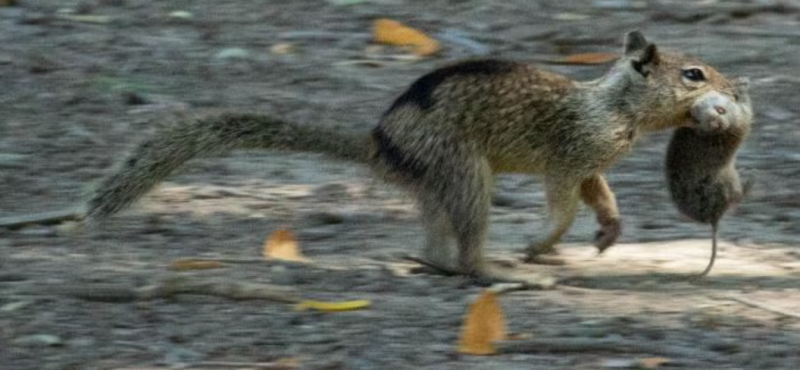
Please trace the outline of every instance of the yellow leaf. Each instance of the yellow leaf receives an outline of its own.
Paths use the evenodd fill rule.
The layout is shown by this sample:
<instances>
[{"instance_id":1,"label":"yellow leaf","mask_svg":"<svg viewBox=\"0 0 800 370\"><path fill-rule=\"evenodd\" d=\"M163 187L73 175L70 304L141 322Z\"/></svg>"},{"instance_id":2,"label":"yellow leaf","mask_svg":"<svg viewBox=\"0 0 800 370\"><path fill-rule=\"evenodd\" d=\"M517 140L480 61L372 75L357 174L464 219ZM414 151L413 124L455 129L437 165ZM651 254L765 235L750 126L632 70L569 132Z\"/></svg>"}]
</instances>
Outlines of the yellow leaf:
<instances>
[{"instance_id":1,"label":"yellow leaf","mask_svg":"<svg viewBox=\"0 0 800 370\"><path fill-rule=\"evenodd\" d=\"M618 58L618 54L612 53L583 53L581 54L574 54L567 56L562 59L562 63L571 64L600 64L612 62Z\"/></svg>"},{"instance_id":2,"label":"yellow leaf","mask_svg":"<svg viewBox=\"0 0 800 370\"><path fill-rule=\"evenodd\" d=\"M380 43L399 46L414 46L413 52L418 55L423 56L431 55L439 50L439 46L438 42L419 31L406 26L399 22L388 19L379 19L374 22L373 29L373 38L375 42Z\"/></svg>"},{"instance_id":3,"label":"yellow leaf","mask_svg":"<svg viewBox=\"0 0 800 370\"><path fill-rule=\"evenodd\" d=\"M505 320L503 312L498 304L495 295L486 289L469 307L459 339L457 347L457 351L461 353L475 355L488 355L496 353L491 342L507 339Z\"/></svg>"},{"instance_id":4,"label":"yellow leaf","mask_svg":"<svg viewBox=\"0 0 800 370\"><path fill-rule=\"evenodd\" d=\"M189 260L179 260L175 261L170 264L169 269L179 271L193 270L210 269L218 268L223 267L221 263L217 261L195 260L187 259Z\"/></svg>"},{"instance_id":5,"label":"yellow leaf","mask_svg":"<svg viewBox=\"0 0 800 370\"><path fill-rule=\"evenodd\" d=\"M312 309L327 312L348 311L362 309L367 307L372 303L368 300L359 300L336 302L328 302L309 300L304 300L295 305L295 310L301 310Z\"/></svg>"},{"instance_id":6,"label":"yellow leaf","mask_svg":"<svg viewBox=\"0 0 800 370\"><path fill-rule=\"evenodd\" d=\"M657 357L653 358L643 358L638 360L639 366L645 369L654 369L658 368L662 365L669 363L669 359L665 358L660 358Z\"/></svg>"},{"instance_id":7,"label":"yellow leaf","mask_svg":"<svg viewBox=\"0 0 800 370\"><path fill-rule=\"evenodd\" d=\"M263 248L263 257L268 260L274 259L298 262L304 262L308 260L302 255L299 249L299 244L291 231L287 229L279 229L272 233L265 242Z\"/></svg>"}]
</instances>

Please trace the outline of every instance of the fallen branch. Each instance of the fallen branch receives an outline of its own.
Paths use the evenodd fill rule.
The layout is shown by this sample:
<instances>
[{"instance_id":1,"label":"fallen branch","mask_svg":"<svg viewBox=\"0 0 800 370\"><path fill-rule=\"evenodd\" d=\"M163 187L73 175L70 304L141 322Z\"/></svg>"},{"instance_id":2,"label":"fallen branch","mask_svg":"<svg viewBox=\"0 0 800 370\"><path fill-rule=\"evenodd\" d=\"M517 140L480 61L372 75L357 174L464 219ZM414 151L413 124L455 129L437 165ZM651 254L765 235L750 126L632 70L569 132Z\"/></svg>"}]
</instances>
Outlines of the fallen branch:
<instances>
[{"instance_id":1,"label":"fallen branch","mask_svg":"<svg viewBox=\"0 0 800 370\"><path fill-rule=\"evenodd\" d=\"M274 285L250 283L234 281L222 281L218 278L212 279L201 279L186 276L172 277L160 282L142 287L136 287L126 284L92 283L70 284L66 286L54 287L51 292L89 301L108 302L114 302L118 303L170 298L183 294L207 295L221 297L236 300L244 300L259 299L285 303L297 303L303 301L300 297L283 288Z\"/></svg>"},{"instance_id":2,"label":"fallen branch","mask_svg":"<svg viewBox=\"0 0 800 370\"><path fill-rule=\"evenodd\" d=\"M0 228L17 229L33 225L51 225L60 223L66 221L79 221L82 217L82 213L72 209L68 210L63 210L16 216L4 217L0 218Z\"/></svg>"},{"instance_id":3,"label":"fallen branch","mask_svg":"<svg viewBox=\"0 0 800 370\"><path fill-rule=\"evenodd\" d=\"M800 319L800 313L789 312L778 308L771 307L763 303L757 302L746 298L739 295L731 294L722 295L717 298L732 300L743 304L749 306L763 310L769 312L783 316L798 319Z\"/></svg>"}]
</instances>

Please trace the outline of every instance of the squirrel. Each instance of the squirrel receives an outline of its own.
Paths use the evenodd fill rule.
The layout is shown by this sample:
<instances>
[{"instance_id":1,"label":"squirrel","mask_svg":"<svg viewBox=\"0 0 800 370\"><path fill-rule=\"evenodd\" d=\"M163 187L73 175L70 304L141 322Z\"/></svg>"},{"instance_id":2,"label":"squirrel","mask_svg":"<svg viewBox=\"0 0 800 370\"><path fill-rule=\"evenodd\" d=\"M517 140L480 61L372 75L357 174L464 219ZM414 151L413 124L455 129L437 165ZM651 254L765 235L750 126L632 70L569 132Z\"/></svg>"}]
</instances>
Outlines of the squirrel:
<instances>
[{"instance_id":1,"label":"squirrel","mask_svg":"<svg viewBox=\"0 0 800 370\"><path fill-rule=\"evenodd\" d=\"M699 99L691 109L692 116L696 123L693 127L682 127L675 130L668 145L665 166L668 186L673 202L680 212L697 222L711 224L712 230L712 253L706 269L692 278L698 280L706 276L711 270L714 264L717 252L717 238L719 221L728 209L740 202L747 193L752 183L752 179L746 177L743 182L735 166L735 156L738 149L751 130L753 115L748 89L750 81L744 77L733 81L735 89L733 98L714 91L709 92Z\"/></svg>"},{"instance_id":2,"label":"squirrel","mask_svg":"<svg viewBox=\"0 0 800 370\"><path fill-rule=\"evenodd\" d=\"M500 173L527 173L543 177L549 216L546 235L526 248L526 260L533 261L539 254L554 252L556 244L574 221L581 200L594 211L599 227L594 243L601 252L613 244L621 233L620 217L614 195L602 173L630 150L640 133L691 125L690 110L696 99L709 90L732 95L732 84L707 64L678 52L660 50L636 30L625 35L622 55L604 76L586 83L519 62L491 59L461 61L435 70L417 79L400 95L369 131L358 132L292 123L266 115L250 114L225 114L203 118L165 130L139 145L95 190L85 210L84 220L90 223L122 210L191 158L205 154L237 148L256 148L326 153L335 158L368 164L376 176L407 190L418 201L426 237L421 256L429 265L460 274L479 284L521 280L484 262L484 251L494 175Z\"/></svg>"}]
</instances>

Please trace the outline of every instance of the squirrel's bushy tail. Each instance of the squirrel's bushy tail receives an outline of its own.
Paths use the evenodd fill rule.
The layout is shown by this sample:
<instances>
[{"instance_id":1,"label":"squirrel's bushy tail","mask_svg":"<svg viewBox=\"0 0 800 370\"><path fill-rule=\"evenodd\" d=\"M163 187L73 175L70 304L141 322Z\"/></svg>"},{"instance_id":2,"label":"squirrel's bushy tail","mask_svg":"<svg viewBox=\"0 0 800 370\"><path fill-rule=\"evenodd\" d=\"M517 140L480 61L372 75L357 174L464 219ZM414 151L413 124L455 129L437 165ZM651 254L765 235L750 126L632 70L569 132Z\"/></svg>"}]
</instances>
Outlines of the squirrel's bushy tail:
<instances>
[{"instance_id":1,"label":"squirrel's bushy tail","mask_svg":"<svg viewBox=\"0 0 800 370\"><path fill-rule=\"evenodd\" d=\"M239 148L280 149L328 154L335 158L363 162L369 159L368 132L358 133L324 127L293 124L267 115L251 114L223 114L198 119L157 132L153 137L143 142L122 162L118 168L95 189L85 211L84 220L89 222L109 216L120 211L134 202L186 162L198 156Z\"/></svg>"}]
</instances>

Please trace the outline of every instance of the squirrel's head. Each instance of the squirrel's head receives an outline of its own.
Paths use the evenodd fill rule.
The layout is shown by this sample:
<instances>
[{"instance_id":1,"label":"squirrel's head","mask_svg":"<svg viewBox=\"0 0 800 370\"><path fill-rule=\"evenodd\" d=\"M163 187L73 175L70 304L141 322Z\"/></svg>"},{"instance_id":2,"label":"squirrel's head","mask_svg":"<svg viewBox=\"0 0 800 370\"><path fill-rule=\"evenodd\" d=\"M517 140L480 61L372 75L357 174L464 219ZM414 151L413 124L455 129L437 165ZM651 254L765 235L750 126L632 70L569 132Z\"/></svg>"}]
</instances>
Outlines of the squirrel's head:
<instances>
[{"instance_id":1,"label":"squirrel's head","mask_svg":"<svg viewBox=\"0 0 800 370\"><path fill-rule=\"evenodd\" d=\"M703 94L712 91L735 98L735 89L733 84L713 68L697 59L681 53L660 50L655 44L648 42L640 32L634 31L625 35L623 54L614 67L615 71L624 76L626 90L630 93L623 99L631 99L630 106L637 107L647 107L648 112L638 112L645 115L642 128L655 130L670 127L691 125L691 108Z\"/></svg>"}]
</instances>

